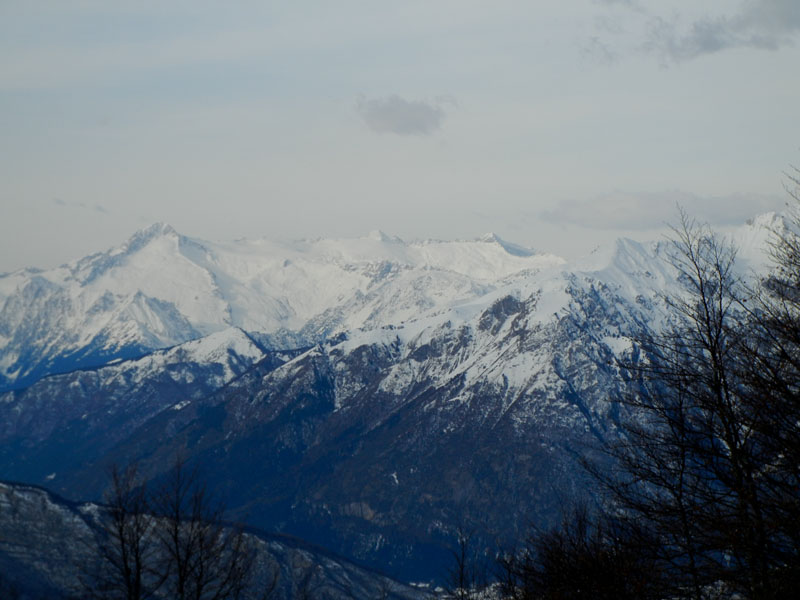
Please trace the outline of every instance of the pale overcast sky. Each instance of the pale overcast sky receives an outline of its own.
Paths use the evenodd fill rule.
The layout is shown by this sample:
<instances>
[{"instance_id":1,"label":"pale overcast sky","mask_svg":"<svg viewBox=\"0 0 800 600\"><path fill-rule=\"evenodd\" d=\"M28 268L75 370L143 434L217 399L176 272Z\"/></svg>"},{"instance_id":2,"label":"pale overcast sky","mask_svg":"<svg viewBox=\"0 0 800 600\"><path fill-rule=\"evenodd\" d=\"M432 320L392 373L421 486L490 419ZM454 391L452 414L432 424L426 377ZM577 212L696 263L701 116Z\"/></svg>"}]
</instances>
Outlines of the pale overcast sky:
<instances>
[{"instance_id":1,"label":"pale overcast sky","mask_svg":"<svg viewBox=\"0 0 800 600\"><path fill-rule=\"evenodd\" d=\"M186 235L204 238L358 236L376 228L404 238L473 238L491 230L512 241L572 257L613 236L655 237L678 201L701 218L724 226L785 204L782 171L800 162L800 3L796 0L478 0L201 1L13 0L0 3L0 272L27 266L49 267L122 242L132 232L155 221L167 222Z\"/></svg>"}]
</instances>

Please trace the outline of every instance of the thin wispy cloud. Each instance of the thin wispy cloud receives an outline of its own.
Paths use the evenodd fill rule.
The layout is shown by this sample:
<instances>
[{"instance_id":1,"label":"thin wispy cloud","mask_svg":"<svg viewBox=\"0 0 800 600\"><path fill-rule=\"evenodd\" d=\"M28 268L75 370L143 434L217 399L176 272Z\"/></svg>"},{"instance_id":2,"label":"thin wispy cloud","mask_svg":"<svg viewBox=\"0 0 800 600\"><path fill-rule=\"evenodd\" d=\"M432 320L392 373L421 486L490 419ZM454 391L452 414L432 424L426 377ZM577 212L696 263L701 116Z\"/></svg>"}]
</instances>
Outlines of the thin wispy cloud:
<instances>
[{"instance_id":1,"label":"thin wispy cloud","mask_svg":"<svg viewBox=\"0 0 800 600\"><path fill-rule=\"evenodd\" d=\"M580 200L564 200L555 209L541 213L543 219L554 224L575 225L593 229L622 230L640 230L657 229L675 220L677 206L682 206L697 219L715 225L739 224L760 213L782 210L786 201L777 196L736 194L721 196L705 197L683 191L675 190L660 192L615 192Z\"/></svg>"},{"instance_id":2,"label":"thin wispy cloud","mask_svg":"<svg viewBox=\"0 0 800 600\"><path fill-rule=\"evenodd\" d=\"M389 133L401 135L431 135L441 128L446 116L442 100L438 100L434 103L416 100L407 100L397 95L382 98L368 99L361 96L356 103L356 110L369 129L377 133Z\"/></svg>"},{"instance_id":3,"label":"thin wispy cloud","mask_svg":"<svg viewBox=\"0 0 800 600\"><path fill-rule=\"evenodd\" d=\"M622 33L621 14L626 12L637 20L639 42L636 46L640 52L656 56L663 64L678 63L736 48L749 48L761 50L776 50L794 44L800 33L800 3L796 0L748 0L738 5L738 10L724 14L708 15L699 18L687 19L679 14L666 15L633 0L596 0L615 14L617 18L606 15L597 20L597 28L601 35L601 43L586 44L586 49L600 55L609 54L607 42L602 42L602 37Z\"/></svg>"},{"instance_id":4,"label":"thin wispy cloud","mask_svg":"<svg viewBox=\"0 0 800 600\"><path fill-rule=\"evenodd\" d=\"M0 3L0 93L3 97L0 183L0 271L59 261L110 245L147 223L166 220L189 234L210 238L351 236L382 226L406 237L472 237L490 229L518 242L562 254L586 252L605 236L617 235L610 225L566 233L537 216L558 198L588 198L612 189L657 190L681 187L708 194L739 190L780 194L780 168L796 159L797 137L793 133L799 89L791 65L800 61L799 0L611 0L520 2L442 1L434 12L424 0L382 4L366 11L363 2L344 2L329 10L309 11L299 3L194 3L188 19L186 2L45 1ZM672 202L660 213L650 206L641 221L672 220ZM582 220L560 205L551 218ZM455 92L461 107L436 94ZM494 220L472 213L481 206Z\"/></svg>"},{"instance_id":5,"label":"thin wispy cloud","mask_svg":"<svg viewBox=\"0 0 800 600\"><path fill-rule=\"evenodd\" d=\"M111 214L111 212L105 207L99 204L89 204L78 201L66 201L60 198L53 198L52 203L59 207L82 210L88 210L105 214Z\"/></svg>"},{"instance_id":6,"label":"thin wispy cloud","mask_svg":"<svg viewBox=\"0 0 800 600\"><path fill-rule=\"evenodd\" d=\"M582 44L581 51L585 58L590 59L591 61L603 64L610 64L618 60L619 56L618 52L612 49L610 45L605 42L598 36L593 36Z\"/></svg>"}]
</instances>

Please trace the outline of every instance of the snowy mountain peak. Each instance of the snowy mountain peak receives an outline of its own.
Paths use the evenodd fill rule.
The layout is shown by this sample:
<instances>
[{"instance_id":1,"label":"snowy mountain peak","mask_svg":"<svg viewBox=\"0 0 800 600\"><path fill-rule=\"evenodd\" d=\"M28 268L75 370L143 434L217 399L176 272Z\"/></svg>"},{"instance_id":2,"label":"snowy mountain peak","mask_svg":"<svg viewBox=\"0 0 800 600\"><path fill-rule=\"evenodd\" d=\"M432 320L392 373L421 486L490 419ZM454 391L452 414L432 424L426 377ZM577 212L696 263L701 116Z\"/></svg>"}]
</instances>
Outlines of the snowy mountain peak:
<instances>
[{"instance_id":1,"label":"snowy mountain peak","mask_svg":"<svg viewBox=\"0 0 800 600\"><path fill-rule=\"evenodd\" d=\"M482 296L558 262L553 256L538 255L492 236L491 241L407 243L379 231L359 239L329 239L289 244L262 241L207 242L182 236L167 224L157 223L135 233L122 245L32 277L28 272L0 279L0 298L6 307L0 312L0 386L50 373L58 357L82 356L80 366L96 366L111 358L137 355L237 326L249 331L289 340L294 347L315 343L342 331L378 328L412 319L424 312L441 310L458 301Z\"/></svg>"},{"instance_id":2,"label":"snowy mountain peak","mask_svg":"<svg viewBox=\"0 0 800 600\"><path fill-rule=\"evenodd\" d=\"M211 362L224 363L227 355L231 352L240 357L245 357L254 362L263 357L263 353L248 335L238 327L231 327L201 338L189 341L175 347L168 352L180 352L195 362L200 363L207 363Z\"/></svg>"},{"instance_id":3,"label":"snowy mountain peak","mask_svg":"<svg viewBox=\"0 0 800 600\"><path fill-rule=\"evenodd\" d=\"M498 245L504 249L508 253L514 256L523 257L533 256L537 254L535 250L528 248L506 241L493 232L485 234L479 238L479 241L487 243L493 243Z\"/></svg>"},{"instance_id":4,"label":"snowy mountain peak","mask_svg":"<svg viewBox=\"0 0 800 600\"><path fill-rule=\"evenodd\" d=\"M151 239L155 237L166 235L177 234L176 230L170 225L164 222L156 222L136 232L133 237L138 237L136 236L145 237Z\"/></svg>"},{"instance_id":5,"label":"snowy mountain peak","mask_svg":"<svg viewBox=\"0 0 800 600\"><path fill-rule=\"evenodd\" d=\"M122 270L131 269L138 272L151 271L151 276L168 284L172 274L160 271L156 265L161 264L168 268L177 267L179 272L183 245L191 241L183 236L167 223L155 223L136 232L122 244L106 251L96 253L63 266L69 271L69 277L79 282L84 286L104 277L113 277ZM136 290L136 281L126 288Z\"/></svg>"},{"instance_id":6,"label":"snowy mountain peak","mask_svg":"<svg viewBox=\"0 0 800 600\"><path fill-rule=\"evenodd\" d=\"M370 231L365 238L373 241L384 242L403 242L399 238L394 236L390 236L381 230L377 229L372 231Z\"/></svg>"},{"instance_id":7,"label":"snowy mountain peak","mask_svg":"<svg viewBox=\"0 0 800 600\"><path fill-rule=\"evenodd\" d=\"M768 229L783 228L787 226L787 220L786 215L773 211L769 211L747 220L746 226L757 228L766 228Z\"/></svg>"},{"instance_id":8,"label":"snowy mountain peak","mask_svg":"<svg viewBox=\"0 0 800 600\"><path fill-rule=\"evenodd\" d=\"M0 278L0 387L55 371L56 360L73 361L57 368L75 367L72 356L81 358L80 366L95 366L110 358L141 354L235 327L268 337L267 348L308 346L345 331L378 329L445 312L456 306L462 311L511 295L522 298L543 289L554 290L548 315L563 305L565 280L603 281L619 295L634 301L643 294L671 285L672 274L657 245L624 240L603 247L589 257L566 264L564 259L510 243L492 233L474 240L406 242L378 231L357 239L328 239L291 243L276 243L265 240L216 243L183 237L167 224L157 223L139 231L118 247L42 273L21 272ZM733 235L744 265L753 269L781 216L762 215Z\"/></svg>"},{"instance_id":9,"label":"snowy mountain peak","mask_svg":"<svg viewBox=\"0 0 800 600\"><path fill-rule=\"evenodd\" d=\"M763 271L771 268L772 264L769 250L775 237L786 233L794 227L792 220L787 214L770 211L757 216L749 220L742 226L735 229L725 236L725 240L731 243L736 248L737 266L742 272L749 270Z\"/></svg>"},{"instance_id":10,"label":"snowy mountain peak","mask_svg":"<svg viewBox=\"0 0 800 600\"><path fill-rule=\"evenodd\" d=\"M151 225L134 233L124 245L120 248L124 252L131 253L148 244L154 240L167 237L176 239L180 236L173 227L163 222L159 222Z\"/></svg>"}]
</instances>

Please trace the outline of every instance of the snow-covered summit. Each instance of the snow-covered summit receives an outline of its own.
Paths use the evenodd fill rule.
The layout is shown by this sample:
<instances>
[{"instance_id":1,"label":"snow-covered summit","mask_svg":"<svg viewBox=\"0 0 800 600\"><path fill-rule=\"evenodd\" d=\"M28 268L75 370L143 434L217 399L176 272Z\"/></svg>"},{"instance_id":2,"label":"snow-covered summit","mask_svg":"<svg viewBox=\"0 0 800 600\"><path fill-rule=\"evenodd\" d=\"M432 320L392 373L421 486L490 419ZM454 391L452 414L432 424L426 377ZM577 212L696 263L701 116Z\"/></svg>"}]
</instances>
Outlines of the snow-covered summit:
<instances>
[{"instance_id":1,"label":"snow-covered summit","mask_svg":"<svg viewBox=\"0 0 800 600\"><path fill-rule=\"evenodd\" d=\"M395 242L402 243L401 239L395 236L390 236L381 230L373 230L367 234L366 238L374 241L383 242Z\"/></svg>"},{"instance_id":2,"label":"snow-covered summit","mask_svg":"<svg viewBox=\"0 0 800 600\"><path fill-rule=\"evenodd\" d=\"M418 321L430 315L470 314L505 294L524 299L536 293L555 315L568 300L563 291L579 280L602 285L630 301L655 296L675 281L663 257L664 242L647 244L622 239L600 248L589 256L569 263L558 257L513 244L492 233L472 240L428 240L407 242L378 230L360 238L324 239L277 242L264 239L211 242L184 236L167 224L158 223L139 231L119 246L46 271L23 270L0 277L0 388L62 369L100 364L108 359L168 347L234 327L296 345L311 344L341 332L372 329ZM765 251L772 231L784 225L783 215L762 215L729 235L747 269L763 269L768 261Z\"/></svg>"},{"instance_id":3,"label":"snow-covered summit","mask_svg":"<svg viewBox=\"0 0 800 600\"><path fill-rule=\"evenodd\" d=\"M233 327L270 334L292 333L293 338L313 342L342 330L377 327L410 319L424 312L482 295L502 285L564 261L553 256L526 251L500 240L406 242L378 231L356 239L325 239L278 243L262 239L215 243L183 236L168 224L158 223L137 232L119 246L43 272L21 271L0 278L0 385L59 370L62 359L80 354L77 365L101 364L106 358L166 347Z\"/></svg>"},{"instance_id":4,"label":"snow-covered summit","mask_svg":"<svg viewBox=\"0 0 800 600\"><path fill-rule=\"evenodd\" d=\"M735 229L727 234L724 239L730 243L736 250L738 267L741 271L753 271L762 273L771 266L770 247L776 240L776 236L784 234L795 229L794 222L791 217L784 213L768 212L750 219L742 226Z\"/></svg>"},{"instance_id":5,"label":"snow-covered summit","mask_svg":"<svg viewBox=\"0 0 800 600\"><path fill-rule=\"evenodd\" d=\"M492 232L485 234L478 239L483 242L498 245L511 255L523 257L532 256L536 254L535 250L528 248L506 241L496 234Z\"/></svg>"}]
</instances>

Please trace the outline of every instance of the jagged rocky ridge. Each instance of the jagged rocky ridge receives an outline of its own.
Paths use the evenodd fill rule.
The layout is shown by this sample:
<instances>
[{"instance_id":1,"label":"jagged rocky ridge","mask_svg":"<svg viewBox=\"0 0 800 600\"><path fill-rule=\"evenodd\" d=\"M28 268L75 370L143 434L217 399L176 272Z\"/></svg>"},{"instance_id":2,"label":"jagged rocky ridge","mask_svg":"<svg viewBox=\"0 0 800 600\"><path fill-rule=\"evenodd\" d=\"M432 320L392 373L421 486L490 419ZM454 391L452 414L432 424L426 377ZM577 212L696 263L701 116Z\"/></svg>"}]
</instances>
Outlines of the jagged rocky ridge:
<instances>
[{"instance_id":1,"label":"jagged rocky ridge","mask_svg":"<svg viewBox=\"0 0 800 600\"><path fill-rule=\"evenodd\" d=\"M49 486L70 497L99 496L105 483L102 465L136 459L151 476L158 477L178 452L192 456L239 516L258 526L298 535L406 579L441 577L449 556L446 550L458 526L472 531L485 545L514 539L531 523L557 518L562 502L587 488L575 456L591 454L599 440L615 436L619 408L611 400L623 390L616 359L636 356L632 339L664 322L663 291L678 289L674 273L663 257L666 245L621 241L574 264L525 252L492 238L464 245L431 243L415 247L385 236L356 241L309 243L302 252L319 252L305 271L355 277L336 292L342 299L335 309L323 308L330 296L305 298L285 292L309 283L301 278L284 289L286 313L258 331L227 330L249 350L238 360L239 351L217 353L229 363L228 377L220 377L218 362L201 360L173 366L165 356L180 354L182 346L135 361L42 378L26 388L0 396L2 466L17 478ZM767 216L736 233L745 269L763 267L763 244L776 218ZM266 288L264 272L251 267L236 272L261 273L244 284L225 282L231 315L245 315L244 289ZM163 228L138 247L150 248L154 240L180 249L182 237ZM434 251L439 252L439 266L414 266L407 255ZM88 376L97 395L80 392ZM36 414L49 415L49 426L40 425ZM165 366L147 371L148 360Z\"/></svg>"}]
</instances>

